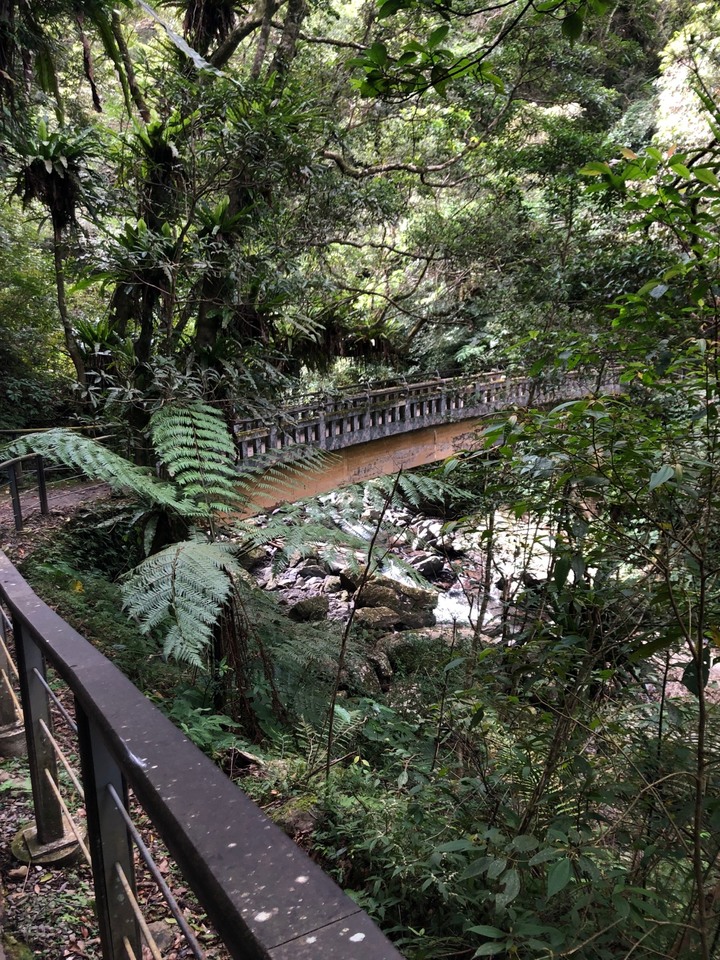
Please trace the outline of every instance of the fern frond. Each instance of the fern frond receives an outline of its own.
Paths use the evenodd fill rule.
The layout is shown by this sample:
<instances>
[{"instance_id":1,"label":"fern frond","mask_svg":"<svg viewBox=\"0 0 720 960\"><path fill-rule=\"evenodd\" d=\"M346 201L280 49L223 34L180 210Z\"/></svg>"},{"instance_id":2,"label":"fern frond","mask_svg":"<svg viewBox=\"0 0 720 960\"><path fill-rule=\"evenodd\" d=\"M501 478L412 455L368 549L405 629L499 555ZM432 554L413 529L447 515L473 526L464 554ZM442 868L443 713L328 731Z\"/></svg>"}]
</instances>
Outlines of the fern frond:
<instances>
[{"instance_id":1,"label":"fern frond","mask_svg":"<svg viewBox=\"0 0 720 960\"><path fill-rule=\"evenodd\" d=\"M51 461L61 463L79 471L89 478L106 482L115 490L127 490L146 501L175 509L182 513L188 513L187 505L178 498L172 486L156 478L145 468L137 466L96 441L72 431L58 428L41 433L29 434L16 441L11 448L16 454L31 452L39 454Z\"/></svg>"},{"instance_id":2,"label":"fern frond","mask_svg":"<svg viewBox=\"0 0 720 960\"><path fill-rule=\"evenodd\" d=\"M390 506L398 508L409 504L416 509L420 508L425 504L443 504L449 497L457 501L468 498L468 491L444 479L420 474L402 473L397 481L397 486ZM363 493L366 504L375 507L381 506L392 492L395 481L393 474L375 479L369 483L361 485L359 489Z\"/></svg>"},{"instance_id":3,"label":"fern frond","mask_svg":"<svg viewBox=\"0 0 720 960\"><path fill-rule=\"evenodd\" d=\"M174 480L182 494L196 504L199 509L207 514L237 509L239 505L238 476L234 464L236 454L232 437L220 412L202 401L194 401L182 406L169 404L153 414L150 425L153 443L161 463Z\"/></svg>"},{"instance_id":4,"label":"fern frond","mask_svg":"<svg viewBox=\"0 0 720 960\"><path fill-rule=\"evenodd\" d=\"M129 614L138 621L141 631L146 634L159 626L169 626L164 645L164 654L198 667L204 665L203 655L211 640L214 626L233 588L233 578L240 579L243 572L234 556L236 548L231 544L192 540L175 544L146 559L129 574L123 585L124 605Z\"/></svg>"},{"instance_id":5,"label":"fern frond","mask_svg":"<svg viewBox=\"0 0 720 960\"><path fill-rule=\"evenodd\" d=\"M319 556L329 562L335 561L341 550L343 557L349 551L366 551L368 542L359 537L343 531L334 525L332 517L327 517L325 521L309 521L302 516L302 507L291 506L268 519L262 526L244 525L237 530L245 550L271 545L277 548L272 567L276 571L284 568L293 559L298 557Z\"/></svg>"},{"instance_id":6,"label":"fern frond","mask_svg":"<svg viewBox=\"0 0 720 960\"><path fill-rule=\"evenodd\" d=\"M253 495L260 491L264 494L269 494L279 502L287 497L290 492L297 496L294 480L299 474L322 469L333 455L308 445L297 445L288 448L254 456L240 465L240 473L237 479L238 488L246 502L252 503Z\"/></svg>"}]
</instances>

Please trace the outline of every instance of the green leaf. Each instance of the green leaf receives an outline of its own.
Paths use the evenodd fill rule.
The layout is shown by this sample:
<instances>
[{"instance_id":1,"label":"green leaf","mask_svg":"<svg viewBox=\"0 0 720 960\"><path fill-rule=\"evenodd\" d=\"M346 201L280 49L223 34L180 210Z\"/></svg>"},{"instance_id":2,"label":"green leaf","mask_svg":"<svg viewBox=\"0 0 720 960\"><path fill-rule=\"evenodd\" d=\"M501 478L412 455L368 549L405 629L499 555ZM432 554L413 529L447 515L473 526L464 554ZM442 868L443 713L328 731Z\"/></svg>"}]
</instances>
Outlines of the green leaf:
<instances>
[{"instance_id":1,"label":"green leaf","mask_svg":"<svg viewBox=\"0 0 720 960\"><path fill-rule=\"evenodd\" d=\"M478 73L481 79L492 84L499 93L503 93L505 88L502 78L495 73L492 63L488 61L484 61L478 68Z\"/></svg>"},{"instance_id":2,"label":"green leaf","mask_svg":"<svg viewBox=\"0 0 720 960\"><path fill-rule=\"evenodd\" d=\"M475 957L496 955L507 951L506 942L500 943L492 943L488 942L479 947L473 955Z\"/></svg>"},{"instance_id":3,"label":"green leaf","mask_svg":"<svg viewBox=\"0 0 720 960\"><path fill-rule=\"evenodd\" d=\"M520 835L515 838L512 845L520 852L527 852L536 849L539 844L539 842L536 837L529 835Z\"/></svg>"},{"instance_id":4,"label":"green leaf","mask_svg":"<svg viewBox=\"0 0 720 960\"><path fill-rule=\"evenodd\" d=\"M498 907L503 908L507 906L519 895L521 888L521 882L519 873L517 869L511 869L505 874L504 881L504 890L496 896L496 903Z\"/></svg>"},{"instance_id":5,"label":"green leaf","mask_svg":"<svg viewBox=\"0 0 720 960\"><path fill-rule=\"evenodd\" d=\"M609 174L613 171L608 163L600 161L591 161L583 166L579 171L580 174L584 176L597 176Z\"/></svg>"},{"instance_id":6,"label":"green leaf","mask_svg":"<svg viewBox=\"0 0 720 960\"><path fill-rule=\"evenodd\" d=\"M566 557L562 557L556 562L553 576L556 586L560 589L563 587L566 581L572 565L570 559Z\"/></svg>"},{"instance_id":7,"label":"green leaf","mask_svg":"<svg viewBox=\"0 0 720 960\"><path fill-rule=\"evenodd\" d=\"M641 660L646 659L658 652L665 649L674 642L674 638L670 638L663 636L644 644L633 652L630 657L631 662L637 662Z\"/></svg>"},{"instance_id":8,"label":"green leaf","mask_svg":"<svg viewBox=\"0 0 720 960\"><path fill-rule=\"evenodd\" d=\"M460 876L461 881L474 878L484 873L489 865L492 861L492 858L488 857L482 857L469 865L466 869Z\"/></svg>"},{"instance_id":9,"label":"green leaf","mask_svg":"<svg viewBox=\"0 0 720 960\"><path fill-rule=\"evenodd\" d=\"M682 682L686 689L695 696L699 696L701 687L703 690L708 683L711 663L710 654L710 648L706 646L702 652L700 673L698 678L698 672L696 660L689 661L685 667L682 677Z\"/></svg>"},{"instance_id":10,"label":"green leaf","mask_svg":"<svg viewBox=\"0 0 720 960\"><path fill-rule=\"evenodd\" d=\"M440 96L445 96L446 89L448 82L448 76L446 68L437 64L432 67L431 72L430 80L433 87Z\"/></svg>"},{"instance_id":11,"label":"green leaf","mask_svg":"<svg viewBox=\"0 0 720 960\"><path fill-rule=\"evenodd\" d=\"M408 5L404 0L386 0L382 4L378 12L378 20L381 20L393 15Z\"/></svg>"},{"instance_id":12,"label":"green leaf","mask_svg":"<svg viewBox=\"0 0 720 960\"><path fill-rule=\"evenodd\" d=\"M569 858L564 857L548 869L548 875L547 896L549 899L564 889L570 881L572 870L572 865Z\"/></svg>"},{"instance_id":13,"label":"green leaf","mask_svg":"<svg viewBox=\"0 0 720 960\"><path fill-rule=\"evenodd\" d=\"M564 36L572 43L579 39L582 34L583 28L583 18L577 11L568 15L563 19L561 29Z\"/></svg>"},{"instance_id":14,"label":"green leaf","mask_svg":"<svg viewBox=\"0 0 720 960\"><path fill-rule=\"evenodd\" d=\"M430 33L427 39L427 44L428 48L432 49L439 45L447 36L450 29L449 24L443 24Z\"/></svg>"},{"instance_id":15,"label":"green leaf","mask_svg":"<svg viewBox=\"0 0 720 960\"><path fill-rule=\"evenodd\" d=\"M690 179L692 175L688 167L680 162L676 161L670 163L670 169L675 173L685 179Z\"/></svg>"},{"instance_id":16,"label":"green leaf","mask_svg":"<svg viewBox=\"0 0 720 960\"><path fill-rule=\"evenodd\" d=\"M651 491L662 485L675 476L674 468L668 465L664 465L651 475L648 489Z\"/></svg>"},{"instance_id":17,"label":"green leaf","mask_svg":"<svg viewBox=\"0 0 720 960\"><path fill-rule=\"evenodd\" d=\"M658 279L654 279L645 283L637 292L637 296L641 297L645 296L653 291L657 286L661 285L661 281Z\"/></svg>"},{"instance_id":18,"label":"green leaf","mask_svg":"<svg viewBox=\"0 0 720 960\"><path fill-rule=\"evenodd\" d=\"M451 671L464 663L466 658L464 657L456 657L447 664L444 668L444 673L447 673Z\"/></svg>"},{"instance_id":19,"label":"green leaf","mask_svg":"<svg viewBox=\"0 0 720 960\"><path fill-rule=\"evenodd\" d=\"M366 54L369 60L381 67L387 63L388 59L388 54L387 49L384 44L377 42L372 44L372 45Z\"/></svg>"},{"instance_id":20,"label":"green leaf","mask_svg":"<svg viewBox=\"0 0 720 960\"><path fill-rule=\"evenodd\" d=\"M459 839L457 840L449 841L439 845L434 850L439 853L458 852L464 852L477 849L476 845L470 841L465 839Z\"/></svg>"},{"instance_id":21,"label":"green leaf","mask_svg":"<svg viewBox=\"0 0 720 960\"><path fill-rule=\"evenodd\" d=\"M468 928L467 932L475 933L487 937L495 939L506 937L507 934L503 931L496 927L488 925L476 925Z\"/></svg>"},{"instance_id":22,"label":"green leaf","mask_svg":"<svg viewBox=\"0 0 720 960\"><path fill-rule=\"evenodd\" d=\"M697 179L702 182L716 187L720 186L720 182L712 169L708 167L696 167L693 171Z\"/></svg>"},{"instance_id":23,"label":"green leaf","mask_svg":"<svg viewBox=\"0 0 720 960\"><path fill-rule=\"evenodd\" d=\"M555 848L545 848L537 853L529 860L528 865L533 866L555 859L559 851Z\"/></svg>"},{"instance_id":24,"label":"green leaf","mask_svg":"<svg viewBox=\"0 0 720 960\"><path fill-rule=\"evenodd\" d=\"M507 865L507 859L503 858L495 858L490 865L487 872L488 879L497 879L503 872Z\"/></svg>"}]
</instances>

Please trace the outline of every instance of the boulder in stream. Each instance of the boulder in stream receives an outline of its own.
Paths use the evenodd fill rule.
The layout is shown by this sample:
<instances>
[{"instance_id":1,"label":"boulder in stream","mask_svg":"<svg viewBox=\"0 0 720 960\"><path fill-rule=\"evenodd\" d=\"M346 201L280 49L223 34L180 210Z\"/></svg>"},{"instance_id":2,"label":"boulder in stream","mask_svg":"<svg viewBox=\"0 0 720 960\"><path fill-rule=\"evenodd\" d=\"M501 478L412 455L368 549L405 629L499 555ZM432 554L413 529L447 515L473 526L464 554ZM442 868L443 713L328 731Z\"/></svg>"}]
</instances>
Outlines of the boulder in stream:
<instances>
[{"instance_id":1,"label":"boulder in stream","mask_svg":"<svg viewBox=\"0 0 720 960\"><path fill-rule=\"evenodd\" d=\"M322 594L302 599L293 604L288 611L288 616L293 620L297 622L315 622L324 620L327 616L329 608L329 601L327 595Z\"/></svg>"}]
</instances>

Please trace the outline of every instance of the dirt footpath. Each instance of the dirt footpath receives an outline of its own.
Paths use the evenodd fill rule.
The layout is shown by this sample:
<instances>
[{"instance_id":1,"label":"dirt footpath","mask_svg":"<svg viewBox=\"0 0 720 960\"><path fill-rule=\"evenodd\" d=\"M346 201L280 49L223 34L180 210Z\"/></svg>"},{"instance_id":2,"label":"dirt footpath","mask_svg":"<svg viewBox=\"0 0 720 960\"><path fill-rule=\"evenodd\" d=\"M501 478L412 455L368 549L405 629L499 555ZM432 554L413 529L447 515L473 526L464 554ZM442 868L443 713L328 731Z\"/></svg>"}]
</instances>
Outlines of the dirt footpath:
<instances>
[{"instance_id":1,"label":"dirt footpath","mask_svg":"<svg viewBox=\"0 0 720 960\"><path fill-rule=\"evenodd\" d=\"M15 529L13 510L8 485L0 485L0 548L12 558L24 555L24 544L34 541L65 523L78 509L91 503L106 499L111 494L111 487L107 483L86 481L82 482L73 481L69 484L65 483L48 487L48 496L49 516L42 516L36 488L21 493L21 505L23 520L23 530L19 532Z\"/></svg>"}]
</instances>

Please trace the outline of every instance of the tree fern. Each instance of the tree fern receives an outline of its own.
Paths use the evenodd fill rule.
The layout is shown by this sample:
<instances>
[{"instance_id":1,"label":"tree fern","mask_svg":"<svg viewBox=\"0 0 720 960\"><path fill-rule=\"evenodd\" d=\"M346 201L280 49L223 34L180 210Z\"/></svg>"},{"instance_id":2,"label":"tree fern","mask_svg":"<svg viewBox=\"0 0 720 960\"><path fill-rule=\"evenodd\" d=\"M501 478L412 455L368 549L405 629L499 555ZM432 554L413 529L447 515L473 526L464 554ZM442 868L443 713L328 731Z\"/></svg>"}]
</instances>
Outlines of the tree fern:
<instances>
[{"instance_id":1,"label":"tree fern","mask_svg":"<svg viewBox=\"0 0 720 960\"><path fill-rule=\"evenodd\" d=\"M265 496L269 493L277 503L297 495L297 486L294 481L300 473L319 469L335 456L310 446L299 444L263 454L257 454L240 465L241 471L237 479L238 489L247 503L251 504L258 494Z\"/></svg>"},{"instance_id":2,"label":"tree fern","mask_svg":"<svg viewBox=\"0 0 720 960\"><path fill-rule=\"evenodd\" d=\"M427 503L442 504L451 498L457 501L468 500L470 495L467 490L449 482L447 479L421 474L402 473L398 480L391 504L394 509L409 504L416 509ZM394 474L378 478L367 484L357 485L351 489L364 498L365 504L379 509L393 489L395 479Z\"/></svg>"},{"instance_id":3,"label":"tree fern","mask_svg":"<svg viewBox=\"0 0 720 960\"><path fill-rule=\"evenodd\" d=\"M233 589L233 581L244 574L234 555L236 548L230 544L195 539L172 545L148 558L131 571L122 587L126 610L138 621L141 631L149 633L158 627L167 628L163 654L199 667L205 666L203 654L211 640L214 626Z\"/></svg>"},{"instance_id":4,"label":"tree fern","mask_svg":"<svg viewBox=\"0 0 720 960\"><path fill-rule=\"evenodd\" d=\"M232 437L220 413L209 405L198 400L182 405L167 405L154 413L150 423L152 439L159 461L176 484L179 495L195 504L199 512L207 515L237 509L240 504L238 489L238 472L235 464L236 452Z\"/></svg>"}]
</instances>

